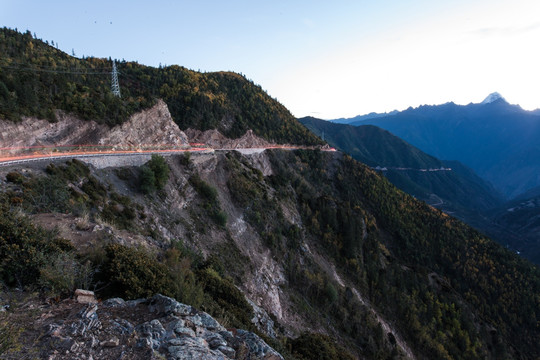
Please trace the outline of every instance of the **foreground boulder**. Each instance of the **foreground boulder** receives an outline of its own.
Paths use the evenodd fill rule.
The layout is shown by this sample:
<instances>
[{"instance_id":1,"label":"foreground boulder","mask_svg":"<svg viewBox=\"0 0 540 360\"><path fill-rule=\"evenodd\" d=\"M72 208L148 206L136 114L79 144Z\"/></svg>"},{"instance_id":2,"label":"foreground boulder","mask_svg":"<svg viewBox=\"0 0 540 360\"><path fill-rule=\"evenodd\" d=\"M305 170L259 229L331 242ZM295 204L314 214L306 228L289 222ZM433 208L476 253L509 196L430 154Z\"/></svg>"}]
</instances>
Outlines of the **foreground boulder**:
<instances>
[{"instance_id":1,"label":"foreground boulder","mask_svg":"<svg viewBox=\"0 0 540 360\"><path fill-rule=\"evenodd\" d=\"M119 298L109 299L99 304L91 303L81 303L71 300L67 300L44 310L34 322L34 329L28 329L21 347L2 356L7 359L17 359L31 354L39 358L50 359L164 359L186 360L190 359L211 360L246 359L257 360L283 360L282 356L255 334L247 331L237 329L227 330L217 321L206 313L162 295L157 295L152 298L128 301ZM31 339L35 334L40 334L36 339Z\"/></svg>"}]
</instances>

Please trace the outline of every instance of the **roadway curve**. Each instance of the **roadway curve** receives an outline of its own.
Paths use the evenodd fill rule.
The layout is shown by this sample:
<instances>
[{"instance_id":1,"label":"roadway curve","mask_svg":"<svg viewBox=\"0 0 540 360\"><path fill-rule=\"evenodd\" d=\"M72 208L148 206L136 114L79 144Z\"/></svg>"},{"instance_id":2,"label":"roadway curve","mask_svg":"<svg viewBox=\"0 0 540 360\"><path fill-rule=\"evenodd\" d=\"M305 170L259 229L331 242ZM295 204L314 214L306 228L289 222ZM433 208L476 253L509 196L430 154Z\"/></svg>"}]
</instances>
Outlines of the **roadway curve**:
<instances>
[{"instance_id":1,"label":"roadway curve","mask_svg":"<svg viewBox=\"0 0 540 360\"><path fill-rule=\"evenodd\" d=\"M6 166L35 161L46 160L68 159L73 158L87 158L92 157L115 156L150 155L155 154L168 155L182 153L212 153L215 151L238 151L245 154L256 153L269 149L281 149L285 150L308 149L313 149L313 147L297 146L291 146L280 145L261 148L231 148L215 149L207 147L194 147L187 149L156 149L144 150L140 149L134 150L121 150L93 151L89 150L85 151L70 151L59 153L47 153L41 154L35 153L28 155L15 155L0 156L0 166ZM37 147L31 147L27 148L17 148L18 151L30 150L35 151ZM333 148L321 148L322 151L337 151ZM42 150L48 148L53 149L49 147L41 147ZM86 148L91 147L91 145L87 145Z\"/></svg>"},{"instance_id":2,"label":"roadway curve","mask_svg":"<svg viewBox=\"0 0 540 360\"><path fill-rule=\"evenodd\" d=\"M102 156L122 156L145 155L160 154L164 155L190 152L203 153L212 153L215 151L210 148L191 148L193 149L157 150L150 150L128 151L124 150L100 152L69 152L57 154L40 154L13 156L0 158L0 166L6 166L35 161L46 160L68 159L73 158L104 157Z\"/></svg>"}]
</instances>

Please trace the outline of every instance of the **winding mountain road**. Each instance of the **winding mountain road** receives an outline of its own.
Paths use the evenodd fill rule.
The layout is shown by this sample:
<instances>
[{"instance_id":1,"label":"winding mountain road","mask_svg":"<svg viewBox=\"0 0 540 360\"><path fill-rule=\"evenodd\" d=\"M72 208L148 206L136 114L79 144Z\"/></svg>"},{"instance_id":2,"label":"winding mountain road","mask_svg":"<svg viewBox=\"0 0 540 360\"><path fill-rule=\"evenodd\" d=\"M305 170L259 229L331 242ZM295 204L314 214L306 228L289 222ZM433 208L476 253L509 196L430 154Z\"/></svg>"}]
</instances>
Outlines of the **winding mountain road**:
<instances>
[{"instance_id":1,"label":"winding mountain road","mask_svg":"<svg viewBox=\"0 0 540 360\"><path fill-rule=\"evenodd\" d=\"M280 149L287 150L304 149L304 146L272 146L261 148L231 148L215 149L208 147L193 147L185 149L176 149L161 145L155 146L151 149L139 149L129 150L123 149L115 150L112 146L104 150L91 150L94 148L107 148L103 146L93 145L87 145L80 147L76 145L66 145L61 148L70 148L77 147L77 150L70 150L62 152L55 152L53 147L36 147L36 146L24 148L0 148L0 166L6 166L35 161L80 158L115 156L154 155L152 154L169 155L183 153L213 153L216 151L238 151L245 154L258 153L268 149ZM5 152L19 152L19 154L2 154L2 150ZM322 151L336 151L333 148L325 149L323 147ZM25 151L32 151L32 154L24 154ZM47 153L39 153L39 151L47 151Z\"/></svg>"}]
</instances>

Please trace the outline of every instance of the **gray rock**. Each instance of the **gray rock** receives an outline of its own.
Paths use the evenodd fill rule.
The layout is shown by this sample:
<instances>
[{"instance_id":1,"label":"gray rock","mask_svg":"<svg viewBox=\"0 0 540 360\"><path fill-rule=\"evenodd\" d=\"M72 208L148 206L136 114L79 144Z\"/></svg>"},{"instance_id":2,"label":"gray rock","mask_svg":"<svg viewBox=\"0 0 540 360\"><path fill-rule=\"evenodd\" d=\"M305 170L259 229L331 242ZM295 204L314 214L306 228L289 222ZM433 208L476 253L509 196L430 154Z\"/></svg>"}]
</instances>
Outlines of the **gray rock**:
<instances>
[{"instance_id":1,"label":"gray rock","mask_svg":"<svg viewBox=\"0 0 540 360\"><path fill-rule=\"evenodd\" d=\"M234 337L232 333L229 331L225 330L223 331L219 331L218 333L227 343L231 343L234 341Z\"/></svg>"},{"instance_id":2,"label":"gray rock","mask_svg":"<svg viewBox=\"0 0 540 360\"><path fill-rule=\"evenodd\" d=\"M92 348L93 348L99 345L99 341L96 336L90 335L90 340L88 342L89 347Z\"/></svg>"},{"instance_id":3,"label":"gray rock","mask_svg":"<svg viewBox=\"0 0 540 360\"><path fill-rule=\"evenodd\" d=\"M121 299L111 299L99 305L99 317L97 304L87 304L78 313L65 311L59 314L68 318L56 317L56 321L43 328L43 339L40 350L44 358L60 360L82 359L117 359L162 358L184 360L227 360L231 359L268 360L283 360L280 355L255 334L242 330L227 331L213 318L205 312L199 311L165 296L156 296L151 299L125 302ZM154 320L139 323L148 319ZM65 303L68 308L71 303ZM76 304L76 308L82 305Z\"/></svg>"},{"instance_id":4,"label":"gray rock","mask_svg":"<svg viewBox=\"0 0 540 360\"><path fill-rule=\"evenodd\" d=\"M122 307L126 305L126 303L123 299L119 298L112 298L102 302L102 306L105 307Z\"/></svg>"},{"instance_id":5,"label":"gray rock","mask_svg":"<svg viewBox=\"0 0 540 360\"><path fill-rule=\"evenodd\" d=\"M135 328L130 322L124 319L116 319L112 321L111 322L111 332L114 332L122 335L126 334L130 335L134 332Z\"/></svg>"},{"instance_id":6,"label":"gray rock","mask_svg":"<svg viewBox=\"0 0 540 360\"><path fill-rule=\"evenodd\" d=\"M130 300L125 302L125 305L128 307L134 307L140 304L142 304L146 302L146 299L139 299L135 300Z\"/></svg>"},{"instance_id":7,"label":"gray rock","mask_svg":"<svg viewBox=\"0 0 540 360\"><path fill-rule=\"evenodd\" d=\"M229 358L234 359L236 358L236 352L233 348L226 346L220 346L216 349L219 351Z\"/></svg>"},{"instance_id":8,"label":"gray rock","mask_svg":"<svg viewBox=\"0 0 540 360\"><path fill-rule=\"evenodd\" d=\"M169 359L180 360L226 360L227 358L220 352L211 350L203 339L197 338L184 337L182 338L170 340L171 345L166 349L169 353Z\"/></svg>"},{"instance_id":9,"label":"gray rock","mask_svg":"<svg viewBox=\"0 0 540 360\"><path fill-rule=\"evenodd\" d=\"M174 330L175 334L179 336L183 336L196 337L196 333L192 329L187 327L177 326Z\"/></svg>"},{"instance_id":10,"label":"gray rock","mask_svg":"<svg viewBox=\"0 0 540 360\"><path fill-rule=\"evenodd\" d=\"M59 342L57 343L57 347L59 350L70 351L75 351L79 344L72 338L70 337L64 337L66 338L61 338Z\"/></svg>"},{"instance_id":11,"label":"gray rock","mask_svg":"<svg viewBox=\"0 0 540 360\"><path fill-rule=\"evenodd\" d=\"M97 320L98 318L97 312L98 306L97 304L89 304L76 315L82 319L93 319Z\"/></svg>"},{"instance_id":12,"label":"gray rock","mask_svg":"<svg viewBox=\"0 0 540 360\"><path fill-rule=\"evenodd\" d=\"M147 347L154 349L158 349L161 347L161 343L164 338L166 333L165 329L159 320L155 319L149 322L146 322L136 327L136 331L140 334L141 338L138 343L138 346Z\"/></svg>"},{"instance_id":13,"label":"gray rock","mask_svg":"<svg viewBox=\"0 0 540 360\"><path fill-rule=\"evenodd\" d=\"M54 323L46 326L46 336L51 336L55 337L60 336L62 328L63 327L59 324L54 324Z\"/></svg>"},{"instance_id":14,"label":"gray rock","mask_svg":"<svg viewBox=\"0 0 540 360\"><path fill-rule=\"evenodd\" d=\"M101 346L106 347L115 347L119 345L120 341L117 337L112 337L111 339L107 340L104 341L100 343Z\"/></svg>"},{"instance_id":15,"label":"gray rock","mask_svg":"<svg viewBox=\"0 0 540 360\"><path fill-rule=\"evenodd\" d=\"M74 295L75 299L80 303L87 304L95 304L98 302L93 291L86 290L80 289L76 289Z\"/></svg>"},{"instance_id":16,"label":"gray rock","mask_svg":"<svg viewBox=\"0 0 540 360\"><path fill-rule=\"evenodd\" d=\"M283 360L282 356L272 348L263 340L255 334L244 330L238 329L236 337L244 341L248 347L251 355L257 359L267 359L269 358Z\"/></svg>"},{"instance_id":17,"label":"gray rock","mask_svg":"<svg viewBox=\"0 0 540 360\"><path fill-rule=\"evenodd\" d=\"M194 309L191 306L180 303L173 299L159 294L150 299L148 307L150 312L155 312L159 314L168 315L185 315L183 316L191 315L195 313Z\"/></svg>"},{"instance_id":18,"label":"gray rock","mask_svg":"<svg viewBox=\"0 0 540 360\"><path fill-rule=\"evenodd\" d=\"M205 328L212 331L221 331L225 330L225 328L215 320L215 319L205 312L202 312L197 315L201 318L200 319L201 325Z\"/></svg>"},{"instance_id":19,"label":"gray rock","mask_svg":"<svg viewBox=\"0 0 540 360\"><path fill-rule=\"evenodd\" d=\"M71 336L82 335L81 336L90 331L97 330L101 329L101 324L98 318L97 310L98 308L97 304L89 304L78 313L77 316L79 320L74 321L70 326L69 332Z\"/></svg>"},{"instance_id":20,"label":"gray rock","mask_svg":"<svg viewBox=\"0 0 540 360\"><path fill-rule=\"evenodd\" d=\"M221 346L225 346L228 344L227 343L222 336L218 333L209 333L204 337L207 342L210 348L214 350L220 347Z\"/></svg>"},{"instance_id":21,"label":"gray rock","mask_svg":"<svg viewBox=\"0 0 540 360\"><path fill-rule=\"evenodd\" d=\"M266 311L262 308L258 306L252 301L247 298L246 299L253 309L253 317L251 321L258 329L267 335L273 338L276 338L276 334L274 328L274 321L270 317Z\"/></svg>"}]
</instances>

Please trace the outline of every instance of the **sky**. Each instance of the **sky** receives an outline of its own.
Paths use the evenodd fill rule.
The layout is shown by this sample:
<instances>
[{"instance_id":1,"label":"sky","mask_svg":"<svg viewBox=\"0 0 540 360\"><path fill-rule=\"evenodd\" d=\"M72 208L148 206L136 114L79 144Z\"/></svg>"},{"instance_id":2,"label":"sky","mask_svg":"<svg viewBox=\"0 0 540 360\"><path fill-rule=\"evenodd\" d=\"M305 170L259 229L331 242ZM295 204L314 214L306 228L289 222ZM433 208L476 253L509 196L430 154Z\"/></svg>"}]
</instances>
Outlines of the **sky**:
<instances>
[{"instance_id":1,"label":"sky","mask_svg":"<svg viewBox=\"0 0 540 360\"><path fill-rule=\"evenodd\" d=\"M86 1L0 0L0 25L24 31L29 30L39 38L58 44L59 49L77 56L111 57L153 66L174 64L201 71L232 71L243 74L288 108L295 117L309 116L332 119L448 102L464 104L481 102L490 92L499 92L510 102L529 110L540 108L540 1L536 0L324 0L220 0Z\"/></svg>"}]
</instances>

